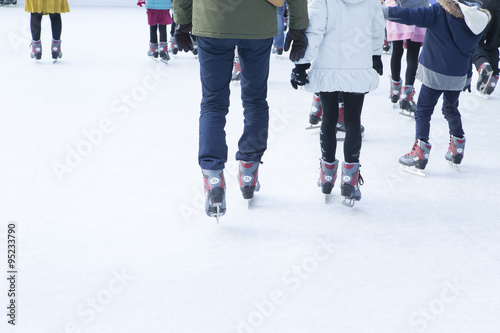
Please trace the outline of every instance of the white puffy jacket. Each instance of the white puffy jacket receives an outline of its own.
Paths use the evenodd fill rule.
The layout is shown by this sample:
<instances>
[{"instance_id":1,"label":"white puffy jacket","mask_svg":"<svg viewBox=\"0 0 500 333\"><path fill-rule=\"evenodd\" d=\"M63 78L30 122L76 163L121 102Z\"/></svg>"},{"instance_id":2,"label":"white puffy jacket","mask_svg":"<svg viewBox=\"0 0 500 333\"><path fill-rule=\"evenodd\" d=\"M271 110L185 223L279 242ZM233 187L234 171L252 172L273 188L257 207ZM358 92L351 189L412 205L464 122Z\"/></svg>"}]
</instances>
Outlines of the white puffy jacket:
<instances>
[{"instance_id":1,"label":"white puffy jacket","mask_svg":"<svg viewBox=\"0 0 500 333\"><path fill-rule=\"evenodd\" d=\"M308 76L310 83L306 85L306 90L313 92L319 92L338 91L363 93L374 90L378 87L379 80L378 75L372 67L372 55L381 55L384 38L385 23L382 11L380 0L309 0L308 6L309 16L309 25L306 32L309 41L305 57L296 64L312 63Z\"/></svg>"}]
</instances>

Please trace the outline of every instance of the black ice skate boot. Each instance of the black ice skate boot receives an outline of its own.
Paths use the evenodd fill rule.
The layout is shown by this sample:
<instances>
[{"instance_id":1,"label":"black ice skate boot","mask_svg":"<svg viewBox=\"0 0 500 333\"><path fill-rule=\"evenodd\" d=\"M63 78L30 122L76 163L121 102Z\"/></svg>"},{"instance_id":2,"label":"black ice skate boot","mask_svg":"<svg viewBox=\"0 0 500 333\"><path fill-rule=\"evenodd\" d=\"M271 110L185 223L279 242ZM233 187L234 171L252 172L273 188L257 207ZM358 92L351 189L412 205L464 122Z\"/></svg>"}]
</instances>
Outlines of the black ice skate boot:
<instances>
[{"instance_id":1,"label":"black ice skate boot","mask_svg":"<svg viewBox=\"0 0 500 333\"><path fill-rule=\"evenodd\" d=\"M402 88L399 104L402 111L404 115L413 116L413 113L416 111L417 107L415 103L413 98L415 94L415 90L413 86L411 85L404 85Z\"/></svg>"},{"instance_id":2,"label":"black ice skate boot","mask_svg":"<svg viewBox=\"0 0 500 333\"><path fill-rule=\"evenodd\" d=\"M216 218L218 223L220 217L224 215L226 211L225 188L225 181L223 173L223 170L210 170L202 169L202 173L204 178L204 189L206 198L205 203L205 211L207 216Z\"/></svg>"},{"instance_id":3,"label":"black ice skate boot","mask_svg":"<svg viewBox=\"0 0 500 333\"><path fill-rule=\"evenodd\" d=\"M359 169L360 165L359 163L351 163L343 162L342 165L341 193L344 198L342 204L349 207L353 207L355 201L359 201L361 198L361 193L358 187L364 183L363 178L361 177Z\"/></svg>"},{"instance_id":4,"label":"black ice skate boot","mask_svg":"<svg viewBox=\"0 0 500 333\"><path fill-rule=\"evenodd\" d=\"M391 77L390 82L391 83L390 90L390 98L391 102L395 104L398 103L400 97L401 91L402 80L396 81L394 81Z\"/></svg>"},{"instance_id":5,"label":"black ice skate boot","mask_svg":"<svg viewBox=\"0 0 500 333\"><path fill-rule=\"evenodd\" d=\"M313 97L313 101L311 106L311 110L309 116L309 123L312 125L316 125L321 121L322 117L322 108L320 99L319 94L315 93L314 93Z\"/></svg>"},{"instance_id":6,"label":"black ice skate boot","mask_svg":"<svg viewBox=\"0 0 500 333\"><path fill-rule=\"evenodd\" d=\"M258 180L258 172L259 162L247 161L239 161L238 179L241 191L244 199L253 199L255 191L260 191L260 184Z\"/></svg>"},{"instance_id":7,"label":"black ice skate boot","mask_svg":"<svg viewBox=\"0 0 500 333\"><path fill-rule=\"evenodd\" d=\"M175 56L178 52L178 47L176 43L176 40L174 36L171 36L170 43L169 53L170 52L172 52Z\"/></svg>"},{"instance_id":8,"label":"black ice skate boot","mask_svg":"<svg viewBox=\"0 0 500 333\"><path fill-rule=\"evenodd\" d=\"M170 59L170 57L168 51L168 43L166 42L160 42L159 45L158 49L159 55L161 61L167 63Z\"/></svg>"},{"instance_id":9,"label":"black ice skate boot","mask_svg":"<svg viewBox=\"0 0 500 333\"><path fill-rule=\"evenodd\" d=\"M489 82L488 80L487 86L484 92L487 95L491 95L495 88L498 82L499 78L499 74L497 74L491 76Z\"/></svg>"},{"instance_id":10,"label":"black ice skate boot","mask_svg":"<svg viewBox=\"0 0 500 333\"><path fill-rule=\"evenodd\" d=\"M478 93L482 94L486 94L486 90L491 77L493 75L493 71L490 64L486 62L482 64L481 65L478 70L479 76L477 83L477 86L476 86Z\"/></svg>"},{"instance_id":11,"label":"black ice skate boot","mask_svg":"<svg viewBox=\"0 0 500 333\"><path fill-rule=\"evenodd\" d=\"M55 62L58 59L62 58L61 44L61 40L54 40L53 38L51 46L52 58Z\"/></svg>"},{"instance_id":12,"label":"black ice skate boot","mask_svg":"<svg viewBox=\"0 0 500 333\"><path fill-rule=\"evenodd\" d=\"M32 40L31 45L32 49L31 54L31 58L35 58L36 60L40 60L42 55L42 49L41 42L39 39L38 41Z\"/></svg>"}]
</instances>

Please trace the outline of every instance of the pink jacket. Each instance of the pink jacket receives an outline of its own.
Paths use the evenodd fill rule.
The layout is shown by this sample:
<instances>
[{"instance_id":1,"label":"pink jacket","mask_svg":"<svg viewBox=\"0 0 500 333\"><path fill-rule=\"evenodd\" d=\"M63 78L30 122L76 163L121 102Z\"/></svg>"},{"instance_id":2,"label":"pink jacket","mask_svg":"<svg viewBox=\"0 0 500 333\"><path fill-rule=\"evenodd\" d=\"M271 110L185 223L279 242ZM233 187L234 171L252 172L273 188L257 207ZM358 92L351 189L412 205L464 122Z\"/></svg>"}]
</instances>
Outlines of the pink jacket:
<instances>
[{"instance_id":1,"label":"pink jacket","mask_svg":"<svg viewBox=\"0 0 500 333\"><path fill-rule=\"evenodd\" d=\"M386 21L387 41L397 41L410 39L411 41L418 42L423 42L425 35L425 28L420 28L413 25L410 26L394 22ZM397 6L396 4L396 0L386 0L385 5L389 7Z\"/></svg>"}]
</instances>

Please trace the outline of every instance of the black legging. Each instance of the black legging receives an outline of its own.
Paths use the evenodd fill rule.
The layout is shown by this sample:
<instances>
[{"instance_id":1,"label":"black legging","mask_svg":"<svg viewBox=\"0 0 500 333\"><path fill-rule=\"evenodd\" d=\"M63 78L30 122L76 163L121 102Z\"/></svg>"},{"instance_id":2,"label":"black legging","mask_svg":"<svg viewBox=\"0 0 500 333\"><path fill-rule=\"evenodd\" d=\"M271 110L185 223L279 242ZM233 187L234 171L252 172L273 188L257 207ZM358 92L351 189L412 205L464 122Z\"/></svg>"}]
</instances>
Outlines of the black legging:
<instances>
[{"instance_id":1,"label":"black legging","mask_svg":"<svg viewBox=\"0 0 500 333\"><path fill-rule=\"evenodd\" d=\"M420 42L414 42L410 40L407 40L407 54L406 59L407 65L405 77L405 85L414 85L415 79L418 63L418 58L420 50L421 44ZM393 81L400 81L401 79L400 72L401 74L401 60L404 52L403 45L403 41L392 41L392 48L393 46L391 61L391 73Z\"/></svg>"},{"instance_id":2,"label":"black legging","mask_svg":"<svg viewBox=\"0 0 500 333\"><path fill-rule=\"evenodd\" d=\"M42 13L31 13L31 20L30 24L31 28L32 39L36 41L40 40L41 30L41 23L43 15ZM62 23L61 16L58 12L53 14L49 14L51 22L52 34L54 40L60 40L62 29Z\"/></svg>"},{"instance_id":3,"label":"black legging","mask_svg":"<svg viewBox=\"0 0 500 333\"><path fill-rule=\"evenodd\" d=\"M343 92L344 106L344 123L346 131L346 135L344 143L344 161L350 163L358 163L361 146L361 113L365 95L361 93L355 93ZM322 157L326 162L333 163L336 159L335 155L337 146L336 129L339 113L339 92L320 92L320 98L323 111L322 122L320 134L320 142L322 153Z\"/></svg>"},{"instance_id":4,"label":"black legging","mask_svg":"<svg viewBox=\"0 0 500 333\"><path fill-rule=\"evenodd\" d=\"M160 32L160 42L166 42L167 40L167 36L166 25L153 25L151 26L150 27L150 42L155 44L158 43L157 30L161 31Z\"/></svg>"}]
</instances>

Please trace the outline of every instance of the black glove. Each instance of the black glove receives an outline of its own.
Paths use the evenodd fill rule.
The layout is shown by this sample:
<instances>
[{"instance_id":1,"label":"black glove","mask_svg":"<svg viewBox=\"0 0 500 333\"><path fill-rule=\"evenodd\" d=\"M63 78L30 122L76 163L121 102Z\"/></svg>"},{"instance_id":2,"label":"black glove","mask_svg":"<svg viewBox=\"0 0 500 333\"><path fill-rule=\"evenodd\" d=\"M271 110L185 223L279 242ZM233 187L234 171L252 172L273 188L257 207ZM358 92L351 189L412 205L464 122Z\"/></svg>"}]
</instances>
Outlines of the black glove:
<instances>
[{"instance_id":1,"label":"black glove","mask_svg":"<svg viewBox=\"0 0 500 333\"><path fill-rule=\"evenodd\" d=\"M299 30L291 29L291 27L286 35L284 51L289 51L291 44L292 48L289 57L290 60L294 62L304 58L308 43L308 39L305 32L305 29ZM293 46L292 44L293 40Z\"/></svg>"},{"instance_id":2,"label":"black glove","mask_svg":"<svg viewBox=\"0 0 500 333\"><path fill-rule=\"evenodd\" d=\"M177 45L179 50L187 52L191 51L194 49L193 42L191 38L192 23L187 23L189 24L180 24L176 26L175 33L174 35L176 40ZM193 38L194 40L194 35Z\"/></svg>"},{"instance_id":3,"label":"black glove","mask_svg":"<svg viewBox=\"0 0 500 333\"><path fill-rule=\"evenodd\" d=\"M381 60L381 56L379 55L373 55L372 58L373 65L373 69L381 76L383 75L383 64Z\"/></svg>"},{"instance_id":4,"label":"black glove","mask_svg":"<svg viewBox=\"0 0 500 333\"><path fill-rule=\"evenodd\" d=\"M290 81L292 86L295 90L299 86L303 86L308 83L309 83L309 79L308 81L307 76L306 70L309 69L310 65L309 63L305 64L297 64L293 70L292 68L291 79Z\"/></svg>"}]
</instances>

